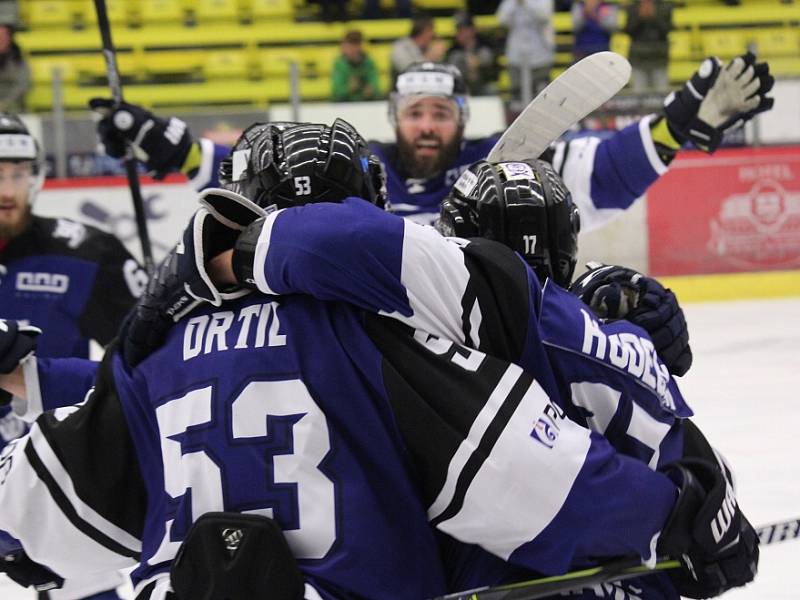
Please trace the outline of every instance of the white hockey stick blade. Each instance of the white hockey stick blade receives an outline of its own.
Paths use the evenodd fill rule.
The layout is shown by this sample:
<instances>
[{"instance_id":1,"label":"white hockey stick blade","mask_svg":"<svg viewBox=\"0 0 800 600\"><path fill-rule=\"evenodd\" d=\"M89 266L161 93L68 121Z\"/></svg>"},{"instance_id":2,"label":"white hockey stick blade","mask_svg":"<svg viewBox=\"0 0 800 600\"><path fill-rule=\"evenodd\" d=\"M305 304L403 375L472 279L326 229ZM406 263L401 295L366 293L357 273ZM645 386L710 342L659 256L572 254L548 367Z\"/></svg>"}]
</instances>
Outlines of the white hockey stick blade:
<instances>
[{"instance_id":1,"label":"white hockey stick blade","mask_svg":"<svg viewBox=\"0 0 800 600\"><path fill-rule=\"evenodd\" d=\"M571 66L542 90L513 122L496 143L486 158L491 161L505 161L539 157L544 150L574 124L601 106L621 90L630 79L631 67L627 59L616 53L607 51L593 54Z\"/></svg>"}]
</instances>

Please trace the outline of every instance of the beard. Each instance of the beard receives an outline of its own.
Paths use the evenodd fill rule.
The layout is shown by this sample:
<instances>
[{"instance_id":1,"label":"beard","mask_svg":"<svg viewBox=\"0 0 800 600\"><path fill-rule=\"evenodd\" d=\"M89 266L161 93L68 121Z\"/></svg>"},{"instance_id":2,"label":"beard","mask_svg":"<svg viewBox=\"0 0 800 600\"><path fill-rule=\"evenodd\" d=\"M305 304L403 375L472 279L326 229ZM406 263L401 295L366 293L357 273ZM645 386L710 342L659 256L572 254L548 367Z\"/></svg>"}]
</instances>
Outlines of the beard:
<instances>
[{"instance_id":1,"label":"beard","mask_svg":"<svg viewBox=\"0 0 800 600\"><path fill-rule=\"evenodd\" d=\"M27 229L32 219L32 206L27 202L19 218L15 222L7 223L4 222L0 223L0 241L8 241L18 236Z\"/></svg>"},{"instance_id":2,"label":"beard","mask_svg":"<svg viewBox=\"0 0 800 600\"><path fill-rule=\"evenodd\" d=\"M454 136L452 140L445 144L438 136L425 136L413 141L404 138L398 129L396 133L399 156L402 165L408 178L419 179L431 179L455 164L461 148L462 138L461 132ZM438 154L435 158L417 157L415 145L417 141L432 141L439 144Z\"/></svg>"}]
</instances>

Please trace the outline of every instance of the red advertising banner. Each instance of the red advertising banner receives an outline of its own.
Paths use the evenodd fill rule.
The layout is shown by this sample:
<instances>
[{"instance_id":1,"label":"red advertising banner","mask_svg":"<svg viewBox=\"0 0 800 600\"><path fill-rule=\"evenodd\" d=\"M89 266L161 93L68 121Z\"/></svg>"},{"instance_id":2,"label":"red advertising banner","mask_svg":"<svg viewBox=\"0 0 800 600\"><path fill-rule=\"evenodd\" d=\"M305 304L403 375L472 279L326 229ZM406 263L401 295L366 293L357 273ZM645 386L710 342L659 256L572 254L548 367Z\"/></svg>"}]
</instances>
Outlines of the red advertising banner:
<instances>
[{"instance_id":1,"label":"red advertising banner","mask_svg":"<svg viewBox=\"0 0 800 600\"><path fill-rule=\"evenodd\" d=\"M669 171L648 190L649 269L653 275L699 274L800 268L800 147L720 150L712 156L698 152L682 152L672 164Z\"/></svg>"}]
</instances>

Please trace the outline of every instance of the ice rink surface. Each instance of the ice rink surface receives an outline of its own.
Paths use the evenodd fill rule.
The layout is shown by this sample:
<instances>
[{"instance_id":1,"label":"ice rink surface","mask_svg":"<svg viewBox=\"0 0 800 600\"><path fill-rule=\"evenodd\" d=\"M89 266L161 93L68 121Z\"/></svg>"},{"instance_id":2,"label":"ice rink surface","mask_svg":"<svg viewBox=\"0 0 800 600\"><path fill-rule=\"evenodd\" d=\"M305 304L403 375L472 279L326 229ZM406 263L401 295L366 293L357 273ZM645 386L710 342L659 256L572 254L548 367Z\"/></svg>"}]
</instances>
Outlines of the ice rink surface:
<instances>
[{"instance_id":1,"label":"ice rink surface","mask_svg":"<svg viewBox=\"0 0 800 600\"><path fill-rule=\"evenodd\" d=\"M726 457L736 470L739 502L755 526L800 517L800 333L800 298L789 299L690 304L684 307L689 325L694 358L692 369L680 382L680 387L696 413L695 419L711 441ZM755 582L744 589L730 592L723 597L732 600L799 600L800 538L762 548L759 574ZM0 581L0 600L32 600L36 595Z\"/></svg>"}]
</instances>

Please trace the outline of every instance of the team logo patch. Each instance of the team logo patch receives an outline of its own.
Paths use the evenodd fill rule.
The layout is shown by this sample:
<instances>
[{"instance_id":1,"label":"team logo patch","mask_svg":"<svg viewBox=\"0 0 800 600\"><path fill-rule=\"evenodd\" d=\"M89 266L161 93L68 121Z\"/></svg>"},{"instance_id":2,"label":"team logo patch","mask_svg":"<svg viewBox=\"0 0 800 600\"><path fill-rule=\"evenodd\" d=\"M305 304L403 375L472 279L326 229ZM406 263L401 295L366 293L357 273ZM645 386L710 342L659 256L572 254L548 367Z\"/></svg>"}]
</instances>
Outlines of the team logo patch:
<instances>
[{"instance_id":1,"label":"team logo patch","mask_svg":"<svg viewBox=\"0 0 800 600\"><path fill-rule=\"evenodd\" d=\"M69 287L69 278L66 274L39 272L18 272L16 279L16 290L26 292L35 292L57 294L65 294Z\"/></svg>"},{"instance_id":2,"label":"team logo patch","mask_svg":"<svg viewBox=\"0 0 800 600\"><path fill-rule=\"evenodd\" d=\"M86 227L81 223L65 219L58 219L54 230L52 234L54 238L59 238L67 240L67 245L73 249L77 248L83 241L86 237L87 233Z\"/></svg>"},{"instance_id":3,"label":"team logo patch","mask_svg":"<svg viewBox=\"0 0 800 600\"><path fill-rule=\"evenodd\" d=\"M505 175L507 180L530 179L535 179L532 168L528 164L519 162L509 162L507 163L501 163L499 166Z\"/></svg>"},{"instance_id":4,"label":"team logo patch","mask_svg":"<svg viewBox=\"0 0 800 600\"><path fill-rule=\"evenodd\" d=\"M532 438L546 447L552 449L556 443L560 430L558 421L565 419L565 414L561 409L551 402L545 406L543 413L534 424L530 434Z\"/></svg>"}]
</instances>

